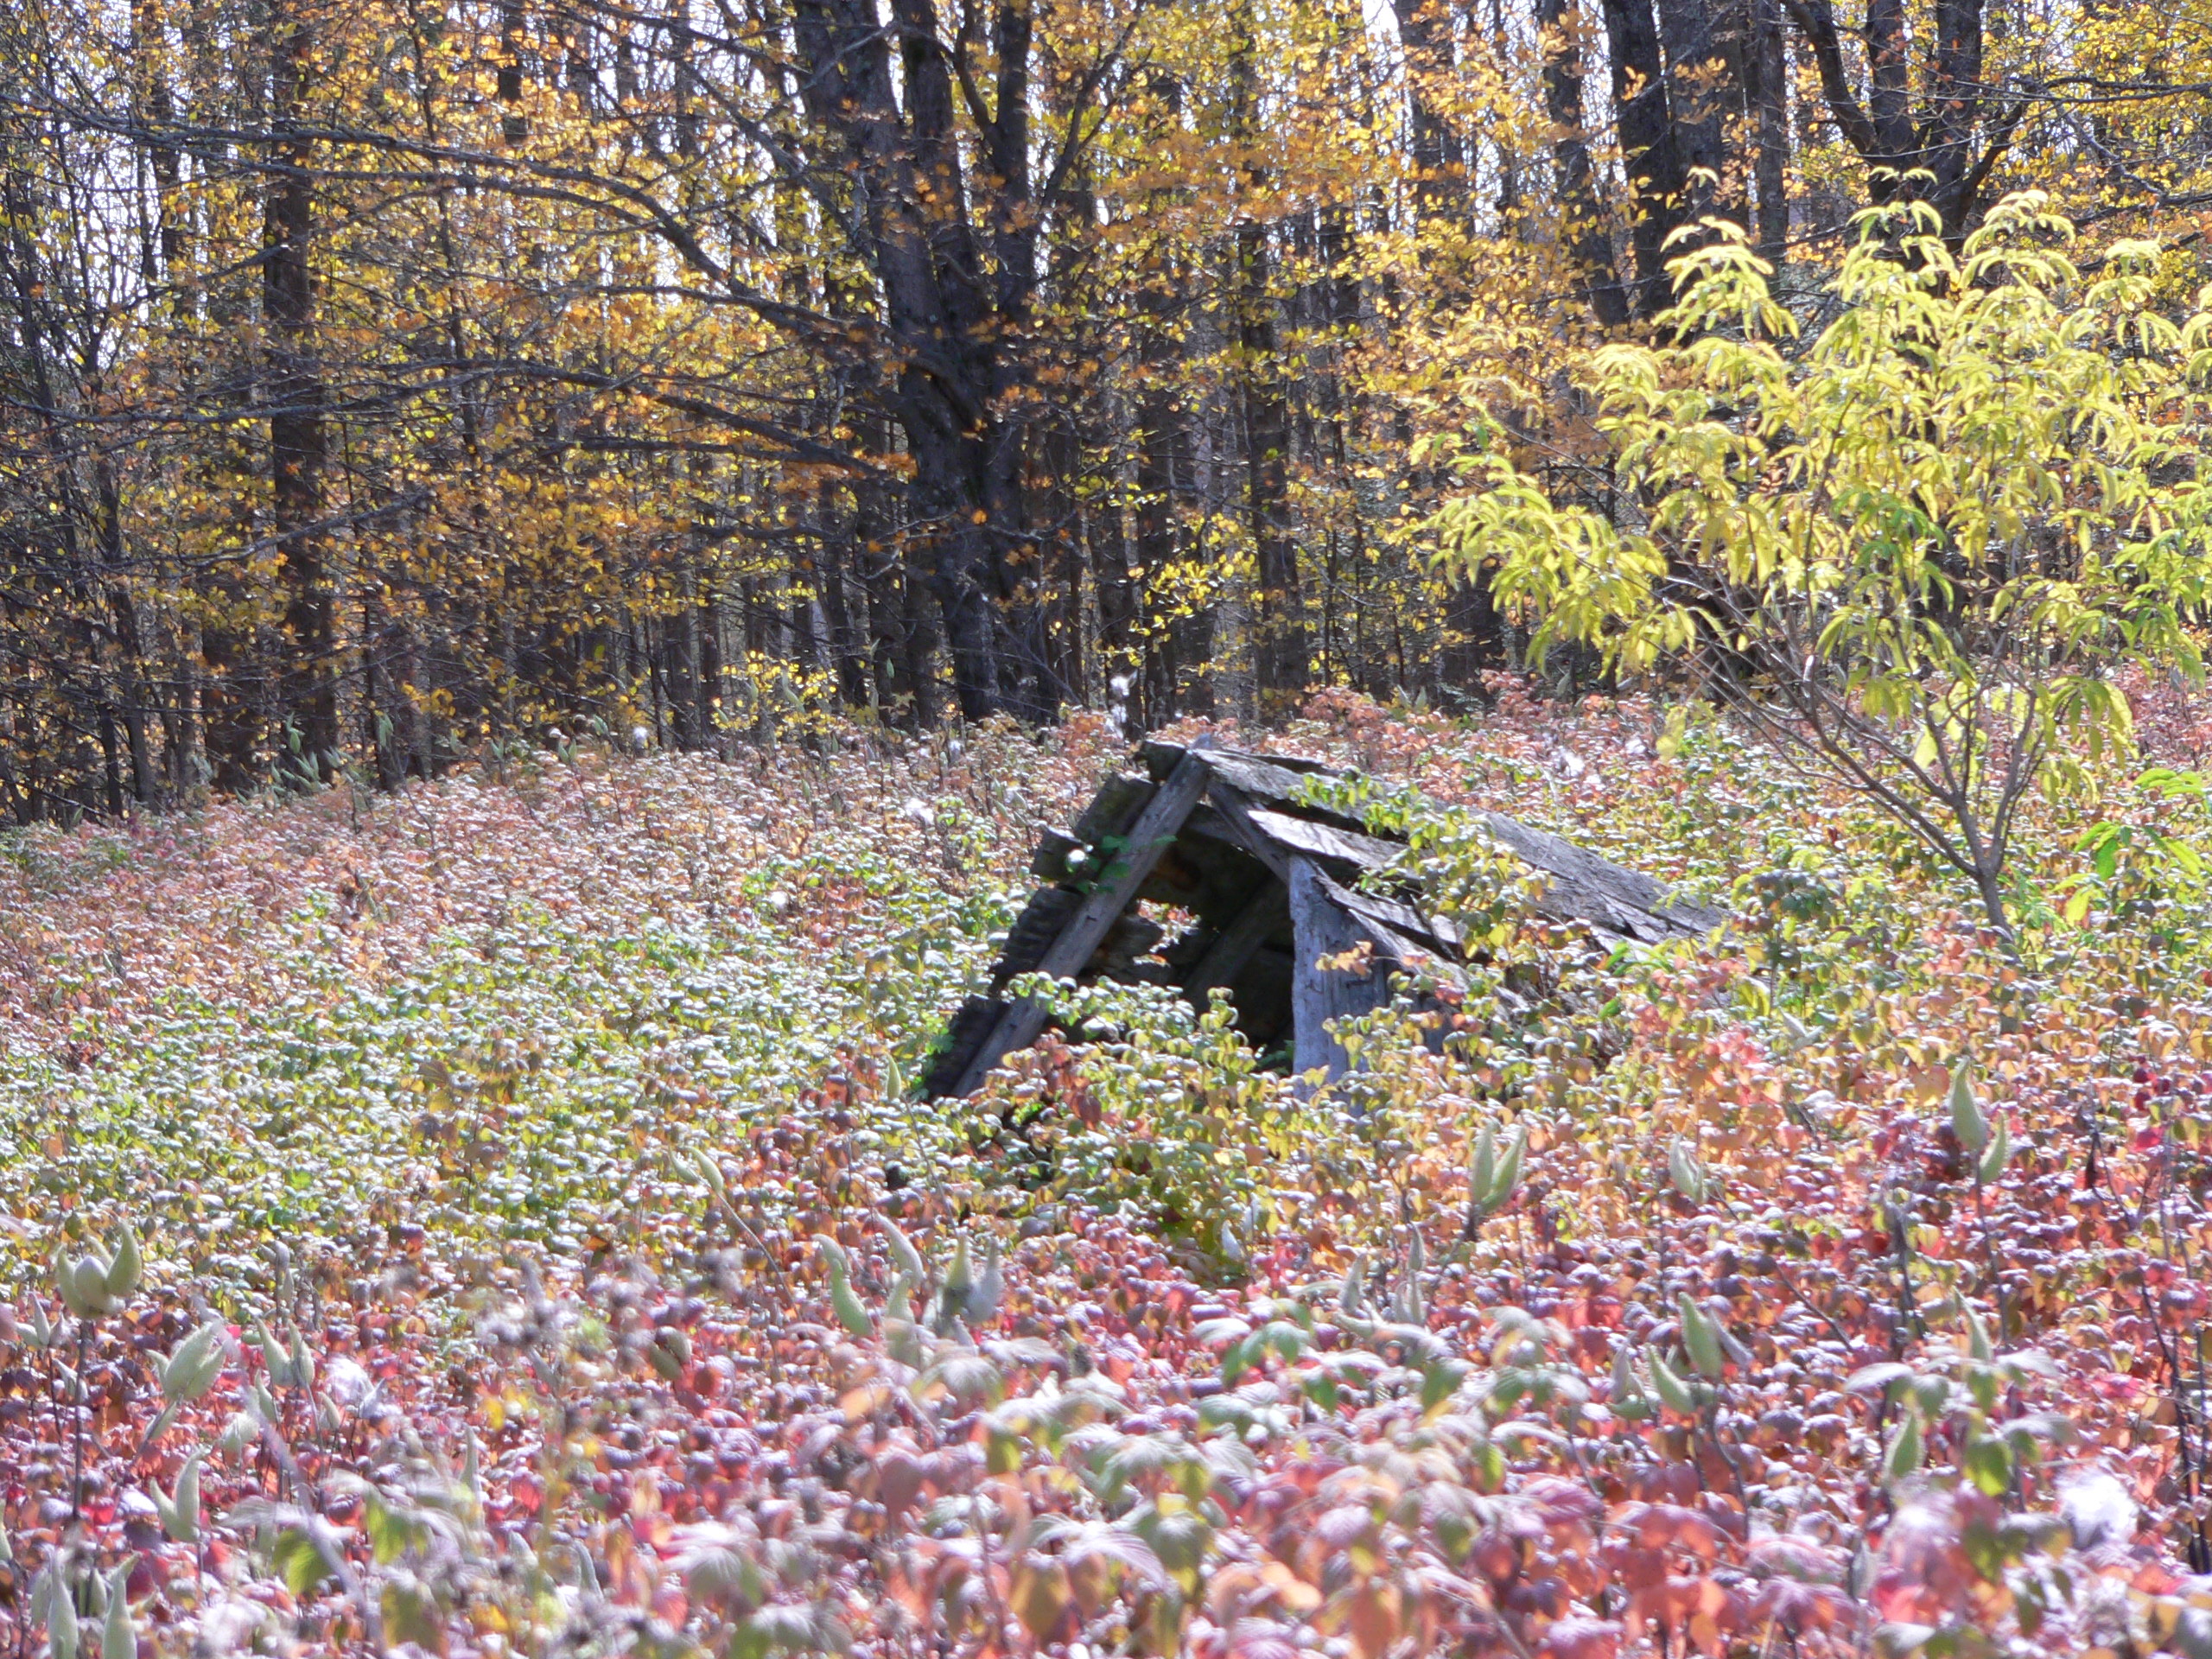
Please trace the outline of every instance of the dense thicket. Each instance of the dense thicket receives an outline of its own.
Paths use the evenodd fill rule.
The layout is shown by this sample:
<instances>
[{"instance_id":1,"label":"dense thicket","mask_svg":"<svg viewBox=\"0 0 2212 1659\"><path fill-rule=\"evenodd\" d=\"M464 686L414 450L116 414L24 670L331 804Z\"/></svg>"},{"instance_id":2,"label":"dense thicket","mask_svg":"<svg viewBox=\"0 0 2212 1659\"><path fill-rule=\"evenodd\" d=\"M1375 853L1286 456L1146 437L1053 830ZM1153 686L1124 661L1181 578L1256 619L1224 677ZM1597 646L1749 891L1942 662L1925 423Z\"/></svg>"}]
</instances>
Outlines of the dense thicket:
<instances>
[{"instance_id":1,"label":"dense thicket","mask_svg":"<svg viewBox=\"0 0 2212 1659\"><path fill-rule=\"evenodd\" d=\"M2188 291L2205 174L2209 16L2194 5L1873 0L1844 17L1820 0L1395 0L1389 14L1338 0L21 0L0 24L0 805L26 822L353 771L390 783L476 747L585 727L690 749L844 705L904 725L1116 702L1142 724L1185 712L1271 713L1311 683L1464 699L1516 645L1481 584L1429 574L1421 526L1451 482L1417 442L1483 411L1554 493L1613 512L1612 487L1563 369L1602 332L1641 331L1666 301L1669 239L1716 214L1747 226L1793 306L1817 311L1842 225L1868 200L1925 198L1955 241L2005 190L2037 184L2094 233L2168 233L2172 294Z\"/></svg>"}]
</instances>

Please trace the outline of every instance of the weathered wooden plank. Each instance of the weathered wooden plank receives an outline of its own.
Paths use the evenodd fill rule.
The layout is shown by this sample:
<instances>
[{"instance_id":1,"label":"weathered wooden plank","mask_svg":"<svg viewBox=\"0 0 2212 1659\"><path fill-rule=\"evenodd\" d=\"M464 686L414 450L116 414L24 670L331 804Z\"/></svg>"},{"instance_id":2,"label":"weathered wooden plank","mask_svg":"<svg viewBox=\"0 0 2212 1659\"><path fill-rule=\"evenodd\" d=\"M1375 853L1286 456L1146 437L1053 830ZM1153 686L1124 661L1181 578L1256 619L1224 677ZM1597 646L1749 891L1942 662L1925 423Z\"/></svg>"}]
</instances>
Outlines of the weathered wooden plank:
<instances>
[{"instance_id":1,"label":"weathered wooden plank","mask_svg":"<svg viewBox=\"0 0 2212 1659\"><path fill-rule=\"evenodd\" d=\"M1401 901L1357 890L1340 889L1344 904L1373 926L1387 929L1418 944L1425 945L1452 959L1463 957L1465 938L1456 925L1446 918L1430 915Z\"/></svg>"},{"instance_id":2,"label":"weathered wooden plank","mask_svg":"<svg viewBox=\"0 0 2212 1659\"><path fill-rule=\"evenodd\" d=\"M938 1098L951 1093L974 1051L1005 1011L1006 1004L1001 999L978 995L967 997L950 1023L942 1043L922 1078L920 1087L925 1098Z\"/></svg>"},{"instance_id":3,"label":"weathered wooden plank","mask_svg":"<svg viewBox=\"0 0 2212 1659\"><path fill-rule=\"evenodd\" d=\"M1234 842L1266 864L1276 879L1288 884L1292 854L1262 831L1253 818L1254 809L1241 791L1217 779L1211 779L1206 797L1228 829Z\"/></svg>"},{"instance_id":4,"label":"weathered wooden plank","mask_svg":"<svg viewBox=\"0 0 2212 1659\"><path fill-rule=\"evenodd\" d=\"M1273 849L1284 870L1295 855L1354 869L1376 869L1405 850L1405 842L1370 836L1256 807L1244 807L1245 836L1258 836L1264 843L1261 856ZM1458 957L1467 943L1459 930L1440 916L1427 916L1398 899L1340 888L1341 900L1370 924L1389 928L1446 957Z\"/></svg>"},{"instance_id":5,"label":"weathered wooden plank","mask_svg":"<svg viewBox=\"0 0 2212 1659\"><path fill-rule=\"evenodd\" d=\"M1370 926L1344 904L1346 895L1313 859L1299 855L1291 860L1288 899L1295 938L1293 986L1294 1069L1301 1075L1318 1068L1332 1082L1349 1070L1349 1056L1328 1027L1329 1021L1363 1014L1389 1001L1390 975L1398 969L1404 944L1386 930ZM1365 971L1322 967L1322 961L1357 950L1364 943L1372 951Z\"/></svg>"},{"instance_id":6,"label":"weathered wooden plank","mask_svg":"<svg viewBox=\"0 0 2212 1659\"><path fill-rule=\"evenodd\" d=\"M1726 920L1722 913L1692 906L1668 906L1661 884L1644 874L1618 866L1562 838L1497 813L1481 815L1501 845L1549 879L1536 910L1554 919L1583 921L1645 943L1703 932Z\"/></svg>"},{"instance_id":7,"label":"weathered wooden plank","mask_svg":"<svg viewBox=\"0 0 2212 1659\"><path fill-rule=\"evenodd\" d=\"M1391 862L1406 850L1405 843L1347 830L1256 806L1249 814L1252 828L1288 849L1324 861L1367 869L1378 868Z\"/></svg>"},{"instance_id":8,"label":"weathered wooden plank","mask_svg":"<svg viewBox=\"0 0 2212 1659\"><path fill-rule=\"evenodd\" d=\"M1293 802L1306 774L1284 766L1275 760L1215 750L1207 758L1216 775L1255 804L1272 806Z\"/></svg>"},{"instance_id":9,"label":"weathered wooden plank","mask_svg":"<svg viewBox=\"0 0 2212 1659\"><path fill-rule=\"evenodd\" d=\"M1234 761L1256 762L1294 773L1323 773L1332 770L1325 763L1294 756L1264 756L1243 751L1209 747L1204 752L1213 758L1225 758ZM1147 739L1140 745L1140 755L1154 781L1163 780L1187 752L1183 746L1156 739Z\"/></svg>"},{"instance_id":10,"label":"weathered wooden plank","mask_svg":"<svg viewBox=\"0 0 2212 1659\"><path fill-rule=\"evenodd\" d=\"M1107 878L1086 897L1035 969L1055 978L1074 976L1086 966L1110 927L1133 898L1211 780L1203 751L1189 753L1154 794L1128 832L1125 846L1107 868ZM1007 1052L1033 1043L1046 1025L1046 1009L1033 999L1024 998L1009 1006L968 1063L952 1092L963 1095L972 1090Z\"/></svg>"},{"instance_id":11,"label":"weathered wooden plank","mask_svg":"<svg viewBox=\"0 0 2212 1659\"><path fill-rule=\"evenodd\" d=\"M1202 1010L1207 1006L1209 993L1217 987L1231 985L1256 950L1280 925L1287 910L1287 893L1281 883L1270 878L1217 938L1185 983L1184 989L1190 1000Z\"/></svg>"}]
</instances>

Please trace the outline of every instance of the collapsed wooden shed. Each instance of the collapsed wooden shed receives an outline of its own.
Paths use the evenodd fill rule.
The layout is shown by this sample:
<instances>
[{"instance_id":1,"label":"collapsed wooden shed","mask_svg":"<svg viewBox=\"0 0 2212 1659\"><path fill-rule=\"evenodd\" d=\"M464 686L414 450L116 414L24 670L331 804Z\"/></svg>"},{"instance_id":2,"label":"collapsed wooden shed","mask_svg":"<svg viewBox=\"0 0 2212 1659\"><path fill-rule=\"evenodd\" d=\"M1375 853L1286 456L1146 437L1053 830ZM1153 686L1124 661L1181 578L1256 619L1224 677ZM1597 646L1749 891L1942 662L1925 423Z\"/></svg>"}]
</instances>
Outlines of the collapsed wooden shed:
<instances>
[{"instance_id":1,"label":"collapsed wooden shed","mask_svg":"<svg viewBox=\"0 0 2212 1659\"><path fill-rule=\"evenodd\" d=\"M1113 776L1072 827L1046 837L1031 868L1043 880L1011 928L986 993L966 1000L923 1083L929 1096L969 1094L1006 1055L1036 1040L1050 1018L1040 1004L1006 995L1017 976L1171 984L1200 1007L1217 987L1228 988L1243 1035L1260 1052L1287 1050L1293 1071L1342 1075L1347 1058L1326 1029L1328 1021L1386 1003L1392 979L1424 957L1460 961L1463 943L1450 922L1360 883L1404 850L1351 818L1303 803L1304 779L1326 769L1308 760L1149 741L1140 751L1146 771ZM1546 879L1535 911L1548 919L1584 923L1601 937L1646 943L1703 933L1721 922L1719 912L1669 901L1658 882L1507 817L1483 814L1497 842ZM1147 902L1182 912L1192 919L1176 938L1140 910Z\"/></svg>"}]
</instances>

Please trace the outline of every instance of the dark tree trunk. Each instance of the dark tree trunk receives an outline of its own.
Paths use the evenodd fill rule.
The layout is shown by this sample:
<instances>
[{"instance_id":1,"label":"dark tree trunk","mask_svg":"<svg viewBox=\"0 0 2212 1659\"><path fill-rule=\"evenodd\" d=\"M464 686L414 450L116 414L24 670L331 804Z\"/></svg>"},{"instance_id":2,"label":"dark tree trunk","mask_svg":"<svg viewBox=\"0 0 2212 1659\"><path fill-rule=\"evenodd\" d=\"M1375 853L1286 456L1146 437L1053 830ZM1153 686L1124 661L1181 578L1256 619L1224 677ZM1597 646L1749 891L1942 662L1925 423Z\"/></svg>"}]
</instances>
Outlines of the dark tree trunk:
<instances>
[{"instance_id":1,"label":"dark tree trunk","mask_svg":"<svg viewBox=\"0 0 2212 1659\"><path fill-rule=\"evenodd\" d=\"M832 529L833 502L825 498L821 504L823 521L815 578L820 592L840 703L849 709L865 709L868 703L867 659L853 613L845 568L849 550Z\"/></svg>"},{"instance_id":2,"label":"dark tree trunk","mask_svg":"<svg viewBox=\"0 0 2212 1659\"><path fill-rule=\"evenodd\" d=\"M1288 499L1289 419L1279 353L1268 232L1248 214L1236 232L1231 289L1240 359L1240 391L1248 520L1255 566L1252 616L1255 686L1263 716L1287 713L1307 683L1309 651ZM1249 14L1239 3L1230 67L1236 136L1249 143L1255 111L1254 48ZM1260 168L1247 165L1244 183L1255 193L1266 183Z\"/></svg>"},{"instance_id":3,"label":"dark tree trunk","mask_svg":"<svg viewBox=\"0 0 2212 1659\"><path fill-rule=\"evenodd\" d=\"M1681 220L1686 188L1685 171L1668 104L1668 83L1652 0L1602 0L1608 38L1618 137L1630 183L1630 236L1635 263L1634 309L1647 319L1667 307L1670 296L1665 270L1668 238Z\"/></svg>"},{"instance_id":4,"label":"dark tree trunk","mask_svg":"<svg viewBox=\"0 0 2212 1659\"><path fill-rule=\"evenodd\" d=\"M1992 172L2008 148L2031 100L2022 96L2007 103L1984 78L1985 21L1980 0L1936 0L1935 44L1923 107L1916 112L1912 99L1907 14L1903 0L1869 0L1863 42L1867 70L1864 102L1854 86L1852 64L1830 0L1783 0L1818 69L1824 106L1844 138L1867 165L1869 194L1878 203L1921 198L1937 209L1945 238L1955 245L1978 222Z\"/></svg>"},{"instance_id":5,"label":"dark tree trunk","mask_svg":"<svg viewBox=\"0 0 2212 1659\"><path fill-rule=\"evenodd\" d=\"M1464 178L1465 164L1459 140L1437 112L1432 86L1446 81L1454 68L1450 15L1440 0L1391 0L1404 62L1408 92L1409 137L1415 175L1415 210L1424 220L1446 211Z\"/></svg>"},{"instance_id":6,"label":"dark tree trunk","mask_svg":"<svg viewBox=\"0 0 2212 1659\"><path fill-rule=\"evenodd\" d=\"M944 718L937 661L940 641L920 584L907 579L899 585L901 672L913 726L923 730L936 727Z\"/></svg>"},{"instance_id":7,"label":"dark tree trunk","mask_svg":"<svg viewBox=\"0 0 2212 1659\"><path fill-rule=\"evenodd\" d=\"M322 520L327 452L323 387L316 359L316 315L311 260L315 194L311 142L299 134L314 50L308 22L288 0L276 0L270 16L270 127L277 167L268 186L264 210L264 303L270 332L268 396L274 528L283 596L284 661L279 677L285 738L277 765L302 783L328 780L339 753L334 602Z\"/></svg>"},{"instance_id":8,"label":"dark tree trunk","mask_svg":"<svg viewBox=\"0 0 2212 1659\"><path fill-rule=\"evenodd\" d=\"M1752 174L1756 200L1756 239L1759 252L1770 261L1779 264L1786 255L1789 232L1789 207L1786 188L1790 143L1789 125L1789 64L1782 0L1752 0L1753 40L1748 60L1750 72L1746 94L1752 118L1754 151Z\"/></svg>"},{"instance_id":9,"label":"dark tree trunk","mask_svg":"<svg viewBox=\"0 0 2212 1659\"><path fill-rule=\"evenodd\" d=\"M1185 555L1182 530L1184 510L1194 493L1194 463L1188 415L1172 383L1185 351L1173 319L1189 271L1165 251L1159 255L1141 302L1147 318L1140 347L1143 376L1137 409L1135 549L1139 576L1124 579L1110 606L1112 636L1127 653L1133 645L1141 593L1154 596L1143 608L1151 627L1142 662L1142 722L1155 726L1184 713L1211 713L1211 661L1214 620L1210 604L1189 608L1183 584L1169 580L1170 570ZM1109 614L1108 597L1102 590L1102 620Z\"/></svg>"},{"instance_id":10,"label":"dark tree trunk","mask_svg":"<svg viewBox=\"0 0 2212 1659\"><path fill-rule=\"evenodd\" d=\"M969 105L983 164L968 175L950 63L930 0L893 0L893 34L887 36L871 0L799 0L794 16L804 105L856 187L858 248L880 284L887 359L899 363L891 404L912 464L913 529L929 550L929 580L943 620L960 712L973 720L1006 709L1028 718L1050 719L1061 702L1044 635L1034 541L1027 530L1020 393L1031 378L1023 351L1035 280L1039 207L1030 199L1029 77L1032 41L1028 0L997 0L991 17L996 83L989 111ZM895 37L900 55L895 79L888 41Z\"/></svg>"},{"instance_id":11,"label":"dark tree trunk","mask_svg":"<svg viewBox=\"0 0 2212 1659\"><path fill-rule=\"evenodd\" d=\"M665 620L662 627L664 678L670 705L675 744L679 750L695 752L705 746L705 696L700 674L698 606L687 596L679 599L674 613Z\"/></svg>"},{"instance_id":12,"label":"dark tree trunk","mask_svg":"<svg viewBox=\"0 0 2212 1659\"><path fill-rule=\"evenodd\" d=\"M1242 307L1237 335L1243 359L1242 399L1249 530L1254 550L1256 576L1253 618L1256 685L1264 710L1282 713L1307 683L1309 649L1288 498L1289 421L1280 365L1273 302L1267 293L1270 266L1265 231L1247 225L1236 238Z\"/></svg>"},{"instance_id":13,"label":"dark tree trunk","mask_svg":"<svg viewBox=\"0 0 2212 1659\"><path fill-rule=\"evenodd\" d=\"M1537 0L1537 19L1541 37L1543 92L1547 114L1554 130L1553 156L1554 193L1563 247L1586 285L1585 291L1594 315L1607 327L1618 327L1629 320L1629 296L1621 284L1596 185L1594 170L1587 142L1585 111L1583 29L1580 8L1565 0Z\"/></svg>"},{"instance_id":14,"label":"dark tree trunk","mask_svg":"<svg viewBox=\"0 0 2212 1659\"><path fill-rule=\"evenodd\" d=\"M1689 223L1713 213L1741 222L1747 217L1740 202L1741 177L1731 165L1728 125L1743 106L1744 0L1657 0L1661 29L1669 73L1667 103L1683 179L1683 196L1677 223Z\"/></svg>"}]
</instances>

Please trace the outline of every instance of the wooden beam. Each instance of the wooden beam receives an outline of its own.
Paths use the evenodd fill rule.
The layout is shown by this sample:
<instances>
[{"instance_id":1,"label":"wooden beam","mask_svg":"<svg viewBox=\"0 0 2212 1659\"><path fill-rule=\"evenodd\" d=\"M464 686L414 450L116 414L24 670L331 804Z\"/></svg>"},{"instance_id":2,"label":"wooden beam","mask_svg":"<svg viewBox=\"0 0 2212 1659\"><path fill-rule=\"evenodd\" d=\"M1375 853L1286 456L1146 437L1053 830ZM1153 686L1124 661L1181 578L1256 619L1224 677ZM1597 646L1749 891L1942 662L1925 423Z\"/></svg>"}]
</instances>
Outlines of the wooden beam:
<instances>
[{"instance_id":1,"label":"wooden beam","mask_svg":"<svg viewBox=\"0 0 2212 1659\"><path fill-rule=\"evenodd\" d=\"M1135 896L1205 789L1211 774L1204 750L1186 753L1128 830L1124 847L1107 867L1107 878L1087 896L1033 970L1058 978L1072 978L1084 969L1113 925ZM1049 1017L1043 1004L1025 997L1009 1006L964 1069L952 1093L969 1094L1008 1052L1028 1046L1041 1033Z\"/></svg>"},{"instance_id":2,"label":"wooden beam","mask_svg":"<svg viewBox=\"0 0 2212 1659\"><path fill-rule=\"evenodd\" d=\"M1270 810L1253 808L1249 817L1255 830L1296 852L1363 869L1382 868L1407 852L1406 843L1344 830Z\"/></svg>"},{"instance_id":3,"label":"wooden beam","mask_svg":"<svg viewBox=\"0 0 2212 1659\"><path fill-rule=\"evenodd\" d=\"M1330 1021L1367 1013L1389 1001L1390 976L1402 966L1399 953L1402 944L1389 931L1365 924L1345 906L1346 895L1313 860L1301 855L1290 860L1289 903L1294 937L1292 988L1294 1071L1302 1074L1319 1069L1333 1083L1350 1069L1349 1055L1327 1027ZM1322 960L1357 950L1363 942L1372 947L1371 964L1364 973L1320 967Z\"/></svg>"},{"instance_id":4,"label":"wooden beam","mask_svg":"<svg viewBox=\"0 0 2212 1659\"><path fill-rule=\"evenodd\" d=\"M1208 1007L1208 994L1216 987L1231 985L1254 954L1287 912L1287 894L1282 884L1270 877L1263 880L1260 889L1213 942L1183 987L1186 995L1201 1012Z\"/></svg>"},{"instance_id":5,"label":"wooden beam","mask_svg":"<svg viewBox=\"0 0 2212 1659\"><path fill-rule=\"evenodd\" d=\"M1208 791L1208 798L1232 832L1236 843L1265 863L1276 878L1288 885L1292 863L1287 850L1263 833L1255 823L1255 810L1243 794L1215 779Z\"/></svg>"}]
</instances>

